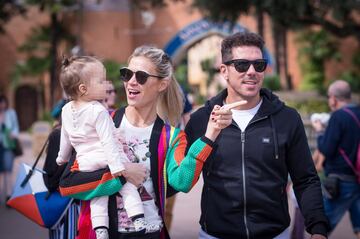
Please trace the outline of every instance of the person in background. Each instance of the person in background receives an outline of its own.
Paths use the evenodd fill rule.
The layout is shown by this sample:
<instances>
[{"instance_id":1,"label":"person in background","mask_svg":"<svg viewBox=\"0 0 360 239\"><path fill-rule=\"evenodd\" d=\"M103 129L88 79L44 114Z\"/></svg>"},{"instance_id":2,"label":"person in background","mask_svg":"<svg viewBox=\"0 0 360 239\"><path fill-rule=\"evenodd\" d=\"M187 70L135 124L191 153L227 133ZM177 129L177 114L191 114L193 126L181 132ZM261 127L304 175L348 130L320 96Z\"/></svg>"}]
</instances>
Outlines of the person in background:
<instances>
[{"instance_id":1,"label":"person in background","mask_svg":"<svg viewBox=\"0 0 360 239\"><path fill-rule=\"evenodd\" d=\"M328 113L315 113L311 115L310 120L313 127L313 128L317 127L317 124L321 124L322 131L323 130L325 130L328 124L328 122L330 118L330 114ZM316 169L318 173L322 173L323 171L323 165L325 158L325 156L320 152L318 148L316 148L313 153L312 156L315 166Z\"/></svg>"},{"instance_id":2,"label":"person in background","mask_svg":"<svg viewBox=\"0 0 360 239\"><path fill-rule=\"evenodd\" d=\"M106 97L104 101L104 104L107 109L108 110L110 114L112 114L116 108L116 104L115 106L116 101L116 97L117 91L114 86L114 84L110 81L108 81L108 89L106 91Z\"/></svg>"},{"instance_id":3,"label":"person in background","mask_svg":"<svg viewBox=\"0 0 360 239\"><path fill-rule=\"evenodd\" d=\"M332 113L326 130L319 120L314 126L315 130L319 133L318 140L318 147L320 152L325 156L324 169L326 178L324 180L323 185L327 192L339 192L332 194L324 194L324 200L325 212L330 222L331 232L336 226L347 210L349 211L354 233L360 239L360 185L355 172L349 164L355 165L356 161L359 161L360 133L360 106L351 102L351 90L350 85L345 81L341 80L337 80L328 86L328 103ZM350 160L347 163L346 159Z\"/></svg>"},{"instance_id":4,"label":"person in background","mask_svg":"<svg viewBox=\"0 0 360 239\"><path fill-rule=\"evenodd\" d=\"M14 139L19 136L19 127L17 115L15 110L9 107L9 103L7 97L4 95L0 95L0 188L2 187L3 192L0 193L1 197L1 202L5 197L6 202L10 197L12 188L11 173L12 173L15 156L12 150L14 146Z\"/></svg>"},{"instance_id":5,"label":"person in background","mask_svg":"<svg viewBox=\"0 0 360 239\"><path fill-rule=\"evenodd\" d=\"M327 219L324 213L320 182L313 163L301 117L295 110L287 106L275 95L270 90L262 88L267 61L264 57L264 41L258 34L247 32L241 32L226 37L221 44L222 63L220 67L220 73L227 82L227 88L205 103L205 106L193 113L185 129L190 144L205 132L207 125L203 124L210 115L214 105L221 105L243 100L248 102L232 110L233 121L229 126L222 130L214 143L216 145L211 155L204 165L203 174L204 183L201 200L201 210L199 238L205 239L224 238L278 238L288 231L290 220L287 198L288 175L290 175L294 186L294 190L302 212L304 216L307 229L313 239L325 239L327 235Z\"/></svg>"}]
</instances>

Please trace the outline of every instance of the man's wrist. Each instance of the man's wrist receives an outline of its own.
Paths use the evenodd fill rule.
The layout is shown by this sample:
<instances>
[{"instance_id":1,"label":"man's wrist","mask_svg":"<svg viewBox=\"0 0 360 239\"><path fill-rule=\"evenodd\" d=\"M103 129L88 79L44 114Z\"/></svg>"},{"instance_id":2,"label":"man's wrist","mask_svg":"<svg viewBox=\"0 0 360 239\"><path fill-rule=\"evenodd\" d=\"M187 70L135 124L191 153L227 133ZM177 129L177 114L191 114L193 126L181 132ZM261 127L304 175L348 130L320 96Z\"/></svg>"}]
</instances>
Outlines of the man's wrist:
<instances>
[{"instance_id":1,"label":"man's wrist","mask_svg":"<svg viewBox=\"0 0 360 239\"><path fill-rule=\"evenodd\" d=\"M314 225L311 229L311 234L314 235L319 234L325 237L326 239L327 237L327 227L325 223L318 223Z\"/></svg>"}]
</instances>

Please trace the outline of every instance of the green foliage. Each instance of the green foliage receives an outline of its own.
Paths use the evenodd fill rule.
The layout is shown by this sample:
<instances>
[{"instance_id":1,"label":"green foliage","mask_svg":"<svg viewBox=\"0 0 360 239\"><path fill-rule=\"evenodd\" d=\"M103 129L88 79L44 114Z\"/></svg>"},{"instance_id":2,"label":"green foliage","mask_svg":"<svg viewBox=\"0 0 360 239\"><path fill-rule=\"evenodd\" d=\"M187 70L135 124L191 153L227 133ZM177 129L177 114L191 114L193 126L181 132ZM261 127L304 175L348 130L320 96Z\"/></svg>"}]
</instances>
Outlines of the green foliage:
<instances>
[{"instance_id":1,"label":"green foliage","mask_svg":"<svg viewBox=\"0 0 360 239\"><path fill-rule=\"evenodd\" d=\"M316 25L322 26L324 30L329 32L339 37L355 36L360 41L359 29L360 25L355 16L360 15L360 2L357 0L345 0L341 1L335 0L320 0L316 1L302 0L293 1L285 0L231 0L212 1L206 0L192 0L192 7L196 8L207 17L215 21L228 21L235 23L240 15L247 15L255 10L257 13L262 12L267 13L275 23L284 27L293 29L301 27L306 27ZM133 0L134 4L141 9L155 7L165 7L167 1L163 0ZM172 0L174 2L183 0Z\"/></svg>"},{"instance_id":2,"label":"green foliage","mask_svg":"<svg viewBox=\"0 0 360 239\"><path fill-rule=\"evenodd\" d=\"M281 88L280 80L279 75L274 74L272 75L266 75L263 82L263 87L271 90L274 91L280 90Z\"/></svg>"},{"instance_id":3,"label":"green foliage","mask_svg":"<svg viewBox=\"0 0 360 239\"><path fill-rule=\"evenodd\" d=\"M51 114L51 112L46 111L45 113L44 111L40 120L45 121L50 123L50 125L53 125L54 121L54 119Z\"/></svg>"},{"instance_id":4,"label":"green foliage","mask_svg":"<svg viewBox=\"0 0 360 239\"><path fill-rule=\"evenodd\" d=\"M308 99L310 100L302 101L286 101L286 104L291 107L295 108L301 115L306 116L304 115L309 115L315 112L329 112L330 110L329 108L326 100L316 99Z\"/></svg>"},{"instance_id":5,"label":"green foliage","mask_svg":"<svg viewBox=\"0 0 360 239\"><path fill-rule=\"evenodd\" d=\"M207 85L208 87L211 84L214 78L214 76L217 72L218 71L214 68L215 58L209 58L202 60L200 63L202 70L208 74Z\"/></svg>"},{"instance_id":6,"label":"green foliage","mask_svg":"<svg viewBox=\"0 0 360 239\"><path fill-rule=\"evenodd\" d=\"M107 79L113 81L113 82L118 81L119 81L119 69L125 65L123 64L121 64L113 60L107 59L103 61L103 63L105 67L106 71Z\"/></svg>"},{"instance_id":7,"label":"green foliage","mask_svg":"<svg viewBox=\"0 0 360 239\"><path fill-rule=\"evenodd\" d=\"M118 107L126 104L126 99L124 94L124 88L123 83L124 82L120 81L119 74L119 70L120 68L125 66L125 64L124 63L120 63L116 61L109 59L107 59L103 61L106 70L107 80L110 80L113 84L118 93L117 92L116 105Z\"/></svg>"},{"instance_id":8,"label":"green foliage","mask_svg":"<svg viewBox=\"0 0 360 239\"><path fill-rule=\"evenodd\" d=\"M188 70L187 63L188 62L184 61L176 67L175 72L175 77L176 79L186 92L191 92L191 90L188 83Z\"/></svg>"},{"instance_id":9,"label":"green foliage","mask_svg":"<svg viewBox=\"0 0 360 239\"><path fill-rule=\"evenodd\" d=\"M237 18L242 14L247 14L249 11L252 4L250 0L242 0L240 5L239 0L226 0L218 1L198 0L193 0L192 7L198 8L204 15L210 17L212 20L221 22L224 21L236 22Z\"/></svg>"},{"instance_id":10,"label":"green foliage","mask_svg":"<svg viewBox=\"0 0 360 239\"><path fill-rule=\"evenodd\" d=\"M268 14L271 18L273 22L284 27L293 29L301 27L307 27L315 25L319 25L326 31L338 37L342 37L355 36L360 42L360 36L359 32L360 24L354 16L360 15L360 2L357 0L345 0L341 1L333 0L321 0L317 1L301 0L294 1L284 0L243 0L240 2L236 0L209 1L207 0L193 0L192 6L197 8L205 15L216 21L227 21L236 22L240 15L248 15L253 8L257 12L263 12ZM156 1L165 2L158 0Z\"/></svg>"},{"instance_id":11,"label":"green foliage","mask_svg":"<svg viewBox=\"0 0 360 239\"><path fill-rule=\"evenodd\" d=\"M24 15L26 12L26 8L20 4L19 5L19 1L13 0L1 0L0 3L0 33L5 33L5 31L4 27L7 22L11 20L12 17L17 15L20 14Z\"/></svg>"},{"instance_id":12,"label":"green foliage","mask_svg":"<svg viewBox=\"0 0 360 239\"><path fill-rule=\"evenodd\" d=\"M352 92L356 93L360 93L360 74L357 72L356 72L349 70L350 71L345 71L341 76L341 78L349 83L352 90Z\"/></svg>"},{"instance_id":13,"label":"green foliage","mask_svg":"<svg viewBox=\"0 0 360 239\"><path fill-rule=\"evenodd\" d=\"M23 62L18 62L13 68L11 72L10 78L13 86L16 86L20 81L22 76L37 76L42 74L48 71L50 67L51 63L51 52L50 54L51 46L51 26L40 26L32 29L31 33L27 38L25 42L18 48L18 51L24 53L29 57ZM68 32L64 26L61 23L58 28L60 40L65 41L73 45L75 41L75 37Z\"/></svg>"},{"instance_id":14,"label":"green foliage","mask_svg":"<svg viewBox=\"0 0 360 239\"><path fill-rule=\"evenodd\" d=\"M18 48L18 51L25 53L31 53L36 51L37 52L44 53L46 54L48 52L50 43L50 30L49 26L36 26L38 27L32 29L31 33L28 37L25 43Z\"/></svg>"},{"instance_id":15,"label":"green foliage","mask_svg":"<svg viewBox=\"0 0 360 239\"><path fill-rule=\"evenodd\" d=\"M78 1L76 0L54 0L50 1L38 0L24 0L25 4L29 5L33 5L38 6L41 11L47 11L50 13L57 13L61 12L64 8L69 7L71 7L78 3Z\"/></svg>"},{"instance_id":16,"label":"green foliage","mask_svg":"<svg viewBox=\"0 0 360 239\"><path fill-rule=\"evenodd\" d=\"M303 74L303 78L301 88L303 90L316 90L321 93L324 93L326 89L324 84L325 80L325 62L330 59L338 59L339 61L340 57L337 46L338 43L335 38L330 36L328 33L323 30L317 31L309 29L301 32L300 33L297 39L301 46L299 49L300 66Z\"/></svg>"},{"instance_id":17,"label":"green foliage","mask_svg":"<svg viewBox=\"0 0 360 239\"><path fill-rule=\"evenodd\" d=\"M346 81L350 84L352 91L356 93L360 93L360 50L358 50L353 54L352 58L352 62L353 64L352 68L345 71L340 75L340 79L342 79Z\"/></svg>"}]
</instances>

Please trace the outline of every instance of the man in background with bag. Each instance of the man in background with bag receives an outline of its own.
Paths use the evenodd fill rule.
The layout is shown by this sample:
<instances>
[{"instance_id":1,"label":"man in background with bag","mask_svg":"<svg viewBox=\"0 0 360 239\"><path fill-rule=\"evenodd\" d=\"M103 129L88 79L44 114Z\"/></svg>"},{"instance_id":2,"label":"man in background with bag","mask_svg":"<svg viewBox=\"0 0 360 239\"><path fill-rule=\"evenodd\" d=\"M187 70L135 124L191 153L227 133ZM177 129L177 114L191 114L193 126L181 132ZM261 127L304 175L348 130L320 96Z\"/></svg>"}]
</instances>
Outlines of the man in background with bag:
<instances>
[{"instance_id":1,"label":"man in background with bag","mask_svg":"<svg viewBox=\"0 0 360 239\"><path fill-rule=\"evenodd\" d=\"M320 122L314 124L315 130L319 133L318 142L318 147L321 153L325 155L324 167L326 178L323 182L324 194L324 203L325 211L330 223L331 230L333 230L347 210L349 210L354 232L357 236L360 239L360 185L357 176L360 172L355 168L356 162L360 160L358 157L358 150L360 139L360 127L359 123L360 115L360 106L351 103L351 89L348 83L342 80L337 80L330 85L328 89L328 102L332 115L325 131Z\"/></svg>"},{"instance_id":2,"label":"man in background with bag","mask_svg":"<svg viewBox=\"0 0 360 239\"><path fill-rule=\"evenodd\" d=\"M4 199L8 199L11 192L12 183L11 180L11 173L13 169L13 163L15 156L14 151L15 147L18 142L17 138L19 133L19 128L17 116L15 110L9 108L8 101L5 95L0 95L0 197L1 195L0 201L4 201Z\"/></svg>"}]
</instances>

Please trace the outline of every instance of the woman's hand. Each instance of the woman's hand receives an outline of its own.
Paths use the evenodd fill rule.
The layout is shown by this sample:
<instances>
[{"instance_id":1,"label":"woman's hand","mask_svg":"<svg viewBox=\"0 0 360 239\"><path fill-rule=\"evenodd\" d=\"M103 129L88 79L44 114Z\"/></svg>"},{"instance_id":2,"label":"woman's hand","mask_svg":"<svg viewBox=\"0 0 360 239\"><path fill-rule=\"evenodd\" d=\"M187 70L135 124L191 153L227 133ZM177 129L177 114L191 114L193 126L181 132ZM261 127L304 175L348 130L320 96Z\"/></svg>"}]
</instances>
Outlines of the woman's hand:
<instances>
[{"instance_id":1,"label":"woman's hand","mask_svg":"<svg viewBox=\"0 0 360 239\"><path fill-rule=\"evenodd\" d=\"M136 163L125 163L125 171L122 172L122 174L126 179L127 181L131 183L137 187L141 186L144 181L145 181L146 175L146 169L144 165Z\"/></svg>"},{"instance_id":2,"label":"woman's hand","mask_svg":"<svg viewBox=\"0 0 360 239\"><path fill-rule=\"evenodd\" d=\"M211 113L210 118L208 122L207 129L205 135L208 138L214 142L221 131L221 130L229 126L232 122L232 114L231 109L247 103L247 101L239 101L231 104L228 104L221 107L219 105L215 105L212 112Z\"/></svg>"}]
</instances>

